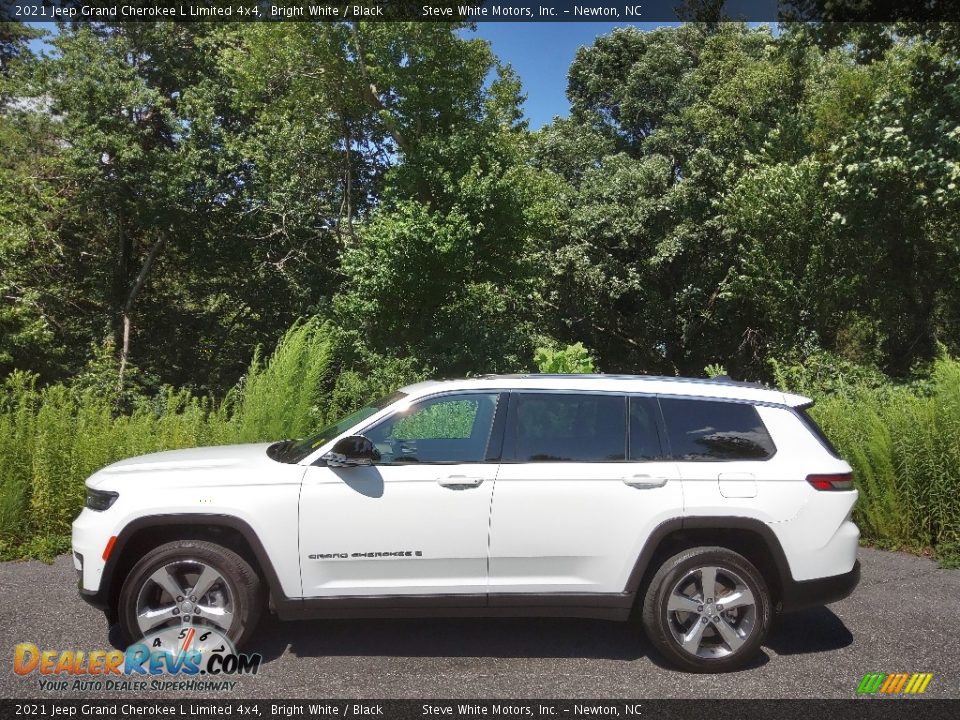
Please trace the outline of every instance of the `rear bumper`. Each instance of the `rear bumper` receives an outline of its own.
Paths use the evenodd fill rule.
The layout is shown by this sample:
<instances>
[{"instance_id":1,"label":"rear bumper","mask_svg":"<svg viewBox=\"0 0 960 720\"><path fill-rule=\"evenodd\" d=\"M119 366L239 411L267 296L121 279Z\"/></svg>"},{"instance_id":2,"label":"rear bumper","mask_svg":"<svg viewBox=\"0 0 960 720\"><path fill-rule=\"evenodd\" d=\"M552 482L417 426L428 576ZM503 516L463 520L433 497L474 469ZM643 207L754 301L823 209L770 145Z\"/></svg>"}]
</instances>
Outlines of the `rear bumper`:
<instances>
[{"instance_id":1,"label":"rear bumper","mask_svg":"<svg viewBox=\"0 0 960 720\"><path fill-rule=\"evenodd\" d=\"M801 581L788 580L783 590L778 609L782 612L789 612L824 605L838 601L849 596L859 583L861 574L858 559L851 570L844 574L811 580Z\"/></svg>"}]
</instances>

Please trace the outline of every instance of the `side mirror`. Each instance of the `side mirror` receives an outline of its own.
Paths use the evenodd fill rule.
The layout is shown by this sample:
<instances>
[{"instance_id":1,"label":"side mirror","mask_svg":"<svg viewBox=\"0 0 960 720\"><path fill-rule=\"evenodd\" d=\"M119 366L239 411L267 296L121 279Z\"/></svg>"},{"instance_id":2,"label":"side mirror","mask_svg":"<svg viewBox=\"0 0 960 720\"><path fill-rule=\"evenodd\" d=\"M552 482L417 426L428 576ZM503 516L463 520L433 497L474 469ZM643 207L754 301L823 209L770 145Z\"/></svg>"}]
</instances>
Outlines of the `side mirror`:
<instances>
[{"instance_id":1,"label":"side mirror","mask_svg":"<svg viewBox=\"0 0 960 720\"><path fill-rule=\"evenodd\" d=\"M371 465L381 459L380 453L370 439L361 435L354 435L340 439L329 452L321 458L331 467L350 467Z\"/></svg>"}]
</instances>

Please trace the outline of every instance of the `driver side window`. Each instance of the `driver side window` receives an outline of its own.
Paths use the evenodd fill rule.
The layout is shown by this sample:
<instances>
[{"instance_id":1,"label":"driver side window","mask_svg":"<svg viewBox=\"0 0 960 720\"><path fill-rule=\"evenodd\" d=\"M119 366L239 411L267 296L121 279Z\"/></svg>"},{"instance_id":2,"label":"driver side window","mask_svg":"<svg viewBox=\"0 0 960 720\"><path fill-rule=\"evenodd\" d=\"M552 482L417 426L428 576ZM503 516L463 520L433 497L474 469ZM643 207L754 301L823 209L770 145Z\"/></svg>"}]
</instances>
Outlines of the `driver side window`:
<instances>
[{"instance_id":1,"label":"driver side window","mask_svg":"<svg viewBox=\"0 0 960 720\"><path fill-rule=\"evenodd\" d=\"M485 462L499 398L499 393L469 393L431 398L412 406L406 411L387 418L364 433L374 443L381 454L380 464L419 463L466 463Z\"/></svg>"}]
</instances>

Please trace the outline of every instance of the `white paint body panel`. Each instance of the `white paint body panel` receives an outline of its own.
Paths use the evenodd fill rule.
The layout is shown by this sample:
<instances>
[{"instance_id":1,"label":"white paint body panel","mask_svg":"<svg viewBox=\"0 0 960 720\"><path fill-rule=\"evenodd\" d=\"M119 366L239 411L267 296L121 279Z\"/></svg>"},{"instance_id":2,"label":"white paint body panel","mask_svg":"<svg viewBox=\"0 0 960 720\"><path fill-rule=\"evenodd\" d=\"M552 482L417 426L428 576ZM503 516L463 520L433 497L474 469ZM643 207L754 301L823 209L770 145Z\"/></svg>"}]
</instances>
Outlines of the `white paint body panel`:
<instances>
[{"instance_id":1,"label":"white paint body panel","mask_svg":"<svg viewBox=\"0 0 960 720\"><path fill-rule=\"evenodd\" d=\"M486 593L487 578L488 521L497 463L452 465L398 465L346 468L309 467L305 476L301 498L301 564L305 597L317 597L342 595ZM412 556L360 558L310 558L315 555L411 551ZM460 475L465 483L481 481L477 485L460 489L442 486L438 481Z\"/></svg>"},{"instance_id":2,"label":"white paint body panel","mask_svg":"<svg viewBox=\"0 0 960 720\"><path fill-rule=\"evenodd\" d=\"M830 454L791 411L785 408L758 406L757 410L777 448L776 454L766 461L704 462L678 462L683 480L686 516L736 516L756 519L768 524L780 541L795 580L806 580L849 572L855 563L859 534L852 538L849 529L840 530L857 500L857 492L819 492L806 483L807 474L851 473L849 464ZM755 478L754 484L734 479L750 475ZM756 485L752 497L744 485ZM831 543L838 531L841 537Z\"/></svg>"},{"instance_id":3,"label":"white paint body panel","mask_svg":"<svg viewBox=\"0 0 960 720\"><path fill-rule=\"evenodd\" d=\"M581 592L622 593L629 575L647 537L659 523L677 516L684 502L677 466L671 462L632 463L628 462L592 463L513 463L501 465L495 486L490 531L490 591L508 593L548 592ZM662 487L637 488L623 482L640 473L668 479Z\"/></svg>"},{"instance_id":4,"label":"white paint body panel","mask_svg":"<svg viewBox=\"0 0 960 720\"><path fill-rule=\"evenodd\" d=\"M146 516L186 513L228 515L244 521L256 532L273 563L285 593L293 597L301 595L297 526L297 506L304 467L273 462L266 455L267 444L251 444L162 452L125 460L106 467L86 481L89 487L118 492L119 498L106 512L84 509L72 525L72 542L74 551L83 555L84 563L82 584L86 590L98 590L105 563L102 556L110 536L118 535L129 523Z\"/></svg>"},{"instance_id":5,"label":"white paint body panel","mask_svg":"<svg viewBox=\"0 0 960 720\"><path fill-rule=\"evenodd\" d=\"M73 549L84 556L82 588L98 590L104 567L102 554L109 539L139 517L179 513L221 514L239 518L254 530L276 570L283 594L290 598L366 595L570 592L620 593L650 533L664 520L697 516L752 518L768 525L780 541L795 581L850 572L855 561L859 532L849 519L857 492L817 492L804 479L810 473L849 473L849 465L829 453L792 410L808 400L779 391L694 380L581 376L555 377L536 375L422 383L404 388L407 397L331 440L297 464L276 463L266 455L266 444L174 451L125 460L102 469L87 481L88 487L119 492L119 499L106 512L83 511L73 524ZM424 397L467 390L509 391L525 389L623 393L724 399L754 403L778 450L770 460L726 462L495 463L388 466L337 469L314 465L341 437L357 433ZM422 555L318 560L310 554L400 551ZM476 478L475 487L454 490L437 482L448 474ZM633 487L623 481L638 474L667 479L659 486Z\"/></svg>"}]
</instances>

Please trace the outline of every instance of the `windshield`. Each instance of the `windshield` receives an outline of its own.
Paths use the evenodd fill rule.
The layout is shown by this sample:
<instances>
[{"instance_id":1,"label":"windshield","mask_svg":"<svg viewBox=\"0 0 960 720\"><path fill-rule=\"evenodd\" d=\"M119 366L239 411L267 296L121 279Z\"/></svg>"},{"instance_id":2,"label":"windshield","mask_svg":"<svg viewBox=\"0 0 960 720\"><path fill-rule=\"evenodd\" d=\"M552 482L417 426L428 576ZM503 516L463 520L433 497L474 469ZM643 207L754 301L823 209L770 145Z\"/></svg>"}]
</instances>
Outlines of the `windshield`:
<instances>
[{"instance_id":1,"label":"windshield","mask_svg":"<svg viewBox=\"0 0 960 720\"><path fill-rule=\"evenodd\" d=\"M268 450L268 454L272 459L286 463L298 463L324 444L362 421L406 396L403 392L397 391L365 406L336 422L325 427L310 437L300 440L289 440L274 444Z\"/></svg>"}]
</instances>

